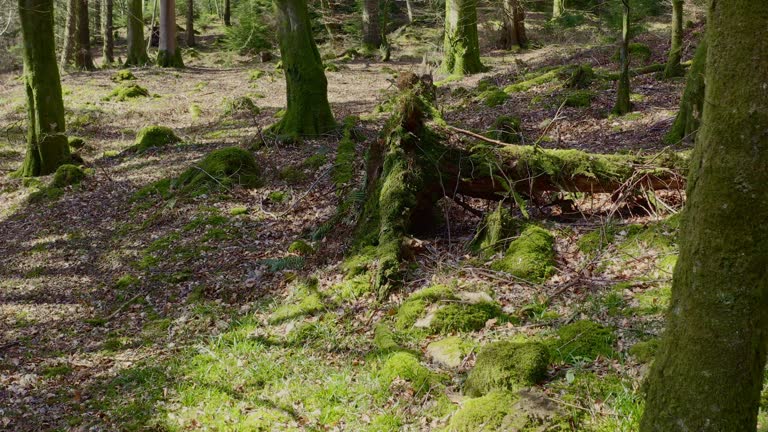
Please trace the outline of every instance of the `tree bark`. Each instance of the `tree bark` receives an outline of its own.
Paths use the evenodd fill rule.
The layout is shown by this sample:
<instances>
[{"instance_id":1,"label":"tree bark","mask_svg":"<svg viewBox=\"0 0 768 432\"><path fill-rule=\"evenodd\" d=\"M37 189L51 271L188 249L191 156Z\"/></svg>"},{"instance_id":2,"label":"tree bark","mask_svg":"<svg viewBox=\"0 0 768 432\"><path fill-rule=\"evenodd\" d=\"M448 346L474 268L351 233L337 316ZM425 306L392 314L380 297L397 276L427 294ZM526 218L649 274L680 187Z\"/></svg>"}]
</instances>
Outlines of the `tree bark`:
<instances>
[{"instance_id":1,"label":"tree bark","mask_svg":"<svg viewBox=\"0 0 768 432\"><path fill-rule=\"evenodd\" d=\"M706 105L692 160L687 197L680 233L680 253L673 277L671 305L667 317L667 329L649 377L645 411L641 426L641 432L672 431L755 431L768 344L768 225L762 222L768 219L768 93L765 88L768 68L768 38L763 37L768 26L768 2L748 0L711 1L707 26Z\"/></svg>"},{"instance_id":2,"label":"tree bark","mask_svg":"<svg viewBox=\"0 0 768 432\"><path fill-rule=\"evenodd\" d=\"M114 33L113 24L113 0L102 0L101 4L102 6L102 20L103 28L102 26L103 48L104 64L110 64L114 63L114 44L113 31Z\"/></svg>"},{"instance_id":3,"label":"tree bark","mask_svg":"<svg viewBox=\"0 0 768 432\"><path fill-rule=\"evenodd\" d=\"M363 0L362 16L363 30L363 47L367 50L376 50L382 45L382 37L380 14L380 7L379 0Z\"/></svg>"},{"instance_id":4,"label":"tree bark","mask_svg":"<svg viewBox=\"0 0 768 432\"><path fill-rule=\"evenodd\" d=\"M554 0L553 5L553 10L552 19L554 20L560 18L564 12L564 0Z\"/></svg>"},{"instance_id":5,"label":"tree bark","mask_svg":"<svg viewBox=\"0 0 768 432\"><path fill-rule=\"evenodd\" d=\"M194 31L194 0L187 0L186 28L186 42L188 47L192 47L196 45Z\"/></svg>"},{"instance_id":6,"label":"tree bark","mask_svg":"<svg viewBox=\"0 0 768 432\"><path fill-rule=\"evenodd\" d=\"M160 33L159 46L157 60L157 65L161 67L169 67L180 68L184 66L180 51L177 46L176 35L175 4L175 0L160 0L160 15L159 19L160 25Z\"/></svg>"},{"instance_id":7,"label":"tree bark","mask_svg":"<svg viewBox=\"0 0 768 432\"><path fill-rule=\"evenodd\" d=\"M629 0L621 0L623 8L622 21L622 36L620 50L620 77L618 83L617 96L617 100L612 112L618 115L623 115L630 112L632 108L630 98L630 72L629 43L630 9Z\"/></svg>"},{"instance_id":8,"label":"tree bark","mask_svg":"<svg viewBox=\"0 0 768 432\"><path fill-rule=\"evenodd\" d=\"M60 63L63 67L71 63L74 59L77 36L77 5L79 0L67 0L67 11L62 50Z\"/></svg>"},{"instance_id":9,"label":"tree bark","mask_svg":"<svg viewBox=\"0 0 768 432\"><path fill-rule=\"evenodd\" d=\"M144 29L142 0L129 0L128 7L128 52L125 64L129 66L142 66L149 63L146 46L145 47L143 33Z\"/></svg>"},{"instance_id":10,"label":"tree bark","mask_svg":"<svg viewBox=\"0 0 768 432\"><path fill-rule=\"evenodd\" d=\"M680 104L679 111L670 131L665 137L665 141L671 144L676 144L686 139L695 137L700 125L704 106L705 84L705 78L707 51L706 35L702 40L697 48L690 70L687 76L685 89Z\"/></svg>"},{"instance_id":11,"label":"tree bark","mask_svg":"<svg viewBox=\"0 0 768 432\"><path fill-rule=\"evenodd\" d=\"M684 0L672 0L673 9L671 39L671 45L666 66L663 77L668 78L682 76L684 73L681 63L683 39L683 8Z\"/></svg>"},{"instance_id":12,"label":"tree bark","mask_svg":"<svg viewBox=\"0 0 768 432\"><path fill-rule=\"evenodd\" d=\"M19 0L18 4L23 41L24 75L27 100L27 150L24 162L18 173L23 176L37 176L51 174L61 165L70 161L70 154L65 129L64 110L60 80L56 59L54 37L53 0Z\"/></svg>"},{"instance_id":13,"label":"tree bark","mask_svg":"<svg viewBox=\"0 0 768 432\"><path fill-rule=\"evenodd\" d=\"M99 42L95 39L101 34L102 27L101 14L102 5L101 7L102 0L94 0L92 4L93 6L93 11L91 12L93 17L94 43Z\"/></svg>"},{"instance_id":14,"label":"tree bark","mask_svg":"<svg viewBox=\"0 0 768 432\"><path fill-rule=\"evenodd\" d=\"M327 97L327 82L322 61L313 37L312 29L305 0L275 0L279 44L286 80L287 105L285 114L281 120L270 128L271 133L292 137L321 135L335 129L336 125Z\"/></svg>"},{"instance_id":15,"label":"tree bark","mask_svg":"<svg viewBox=\"0 0 768 432\"><path fill-rule=\"evenodd\" d=\"M90 49L91 47L90 42L89 19L88 0L78 0L77 11L77 44L75 56L75 63L76 67L82 70L94 70L95 68Z\"/></svg>"},{"instance_id":16,"label":"tree bark","mask_svg":"<svg viewBox=\"0 0 768 432\"><path fill-rule=\"evenodd\" d=\"M231 1L229 0L224 0L224 5L223 18L225 26L231 26Z\"/></svg>"},{"instance_id":17,"label":"tree bark","mask_svg":"<svg viewBox=\"0 0 768 432\"><path fill-rule=\"evenodd\" d=\"M413 23L414 19L413 9L412 4L412 0L406 0L406 5L407 13L408 23Z\"/></svg>"},{"instance_id":18,"label":"tree bark","mask_svg":"<svg viewBox=\"0 0 768 432\"><path fill-rule=\"evenodd\" d=\"M515 47L527 48L528 44L528 39L526 34L524 21L525 17L525 12L519 0L502 0L502 24L500 44L503 49L511 49Z\"/></svg>"},{"instance_id":19,"label":"tree bark","mask_svg":"<svg viewBox=\"0 0 768 432\"><path fill-rule=\"evenodd\" d=\"M481 72L485 69L480 60L477 26L477 19L476 0L446 0L445 34L444 45L444 54L442 66L443 71L450 74L459 76Z\"/></svg>"}]
</instances>

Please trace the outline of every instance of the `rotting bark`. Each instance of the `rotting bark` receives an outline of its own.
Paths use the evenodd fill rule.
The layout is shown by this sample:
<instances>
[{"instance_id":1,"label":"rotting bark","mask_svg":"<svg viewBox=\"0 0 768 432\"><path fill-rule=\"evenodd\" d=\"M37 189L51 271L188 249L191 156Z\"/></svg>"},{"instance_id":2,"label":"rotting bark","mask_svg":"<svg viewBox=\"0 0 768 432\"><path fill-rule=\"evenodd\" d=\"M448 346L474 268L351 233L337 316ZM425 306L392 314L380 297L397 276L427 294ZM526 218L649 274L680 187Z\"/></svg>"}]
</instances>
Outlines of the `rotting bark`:
<instances>
[{"instance_id":1,"label":"rotting bark","mask_svg":"<svg viewBox=\"0 0 768 432\"><path fill-rule=\"evenodd\" d=\"M442 70L449 74L459 76L481 72L485 69L480 60L477 24L477 0L446 0L445 32Z\"/></svg>"},{"instance_id":2,"label":"rotting bark","mask_svg":"<svg viewBox=\"0 0 768 432\"><path fill-rule=\"evenodd\" d=\"M679 111L671 128L665 139L666 143L676 144L689 138L695 137L700 125L704 106L706 59L707 57L707 43L705 35L697 49L692 64L687 76L685 89L680 104Z\"/></svg>"},{"instance_id":3,"label":"rotting bark","mask_svg":"<svg viewBox=\"0 0 768 432\"><path fill-rule=\"evenodd\" d=\"M127 26L128 38L128 52L125 64L129 66L141 66L146 65L149 61L143 35L143 15L142 0L129 0L128 7L128 22Z\"/></svg>"},{"instance_id":4,"label":"rotting bark","mask_svg":"<svg viewBox=\"0 0 768 432\"><path fill-rule=\"evenodd\" d=\"M693 431L756 431L768 342L768 225L761 222L768 219L768 108L765 73L768 69L768 39L763 36L768 25L768 3L751 0L731 0L710 2L707 34L706 105L692 158L686 204L679 234L680 252L673 276L671 303L667 315L667 328L648 379L645 410L640 429L644 432Z\"/></svg>"},{"instance_id":5,"label":"rotting bark","mask_svg":"<svg viewBox=\"0 0 768 432\"><path fill-rule=\"evenodd\" d=\"M671 43L669 54L664 73L664 77L667 78L682 76L684 72L681 62L682 56L683 34L683 6L684 0L672 0L673 11L672 18Z\"/></svg>"},{"instance_id":6,"label":"rotting bark","mask_svg":"<svg viewBox=\"0 0 768 432\"><path fill-rule=\"evenodd\" d=\"M181 52L177 45L176 34L176 24L175 15L176 11L175 4L175 0L160 0L160 15L159 19L160 25L160 36L157 60L157 66L164 67L183 68L184 64L182 59Z\"/></svg>"},{"instance_id":7,"label":"rotting bark","mask_svg":"<svg viewBox=\"0 0 768 432\"><path fill-rule=\"evenodd\" d=\"M519 0L502 0L502 24L500 44L503 49L511 49L515 47L527 48L528 44L528 40L525 29L525 12L522 5Z\"/></svg>"},{"instance_id":8,"label":"rotting bark","mask_svg":"<svg viewBox=\"0 0 768 432\"><path fill-rule=\"evenodd\" d=\"M27 100L27 150L24 162L17 174L24 176L33 176L46 175L55 171L59 166L69 162L71 158L65 131L64 110L60 80L56 59L54 39L53 0L19 0L18 4L23 41L24 75Z\"/></svg>"},{"instance_id":9,"label":"rotting bark","mask_svg":"<svg viewBox=\"0 0 768 432\"><path fill-rule=\"evenodd\" d=\"M113 12L113 0L102 0L101 4L102 8L101 12L102 14L102 27L103 49L104 64L110 64L114 63L114 57Z\"/></svg>"}]
</instances>

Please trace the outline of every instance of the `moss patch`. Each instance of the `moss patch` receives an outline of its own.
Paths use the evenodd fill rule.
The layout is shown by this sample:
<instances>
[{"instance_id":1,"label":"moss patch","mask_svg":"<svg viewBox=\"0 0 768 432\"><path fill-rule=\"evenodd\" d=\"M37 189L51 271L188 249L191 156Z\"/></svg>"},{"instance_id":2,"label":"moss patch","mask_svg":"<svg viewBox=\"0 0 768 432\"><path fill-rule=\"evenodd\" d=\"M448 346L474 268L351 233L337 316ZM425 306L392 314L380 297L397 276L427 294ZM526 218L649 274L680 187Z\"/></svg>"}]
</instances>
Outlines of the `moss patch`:
<instances>
[{"instance_id":1,"label":"moss patch","mask_svg":"<svg viewBox=\"0 0 768 432\"><path fill-rule=\"evenodd\" d=\"M136 151L141 152L145 151L151 148L161 147L181 142L181 140L170 127L152 125L144 127L140 130L136 137L134 144L131 148Z\"/></svg>"},{"instance_id":2,"label":"moss patch","mask_svg":"<svg viewBox=\"0 0 768 432\"><path fill-rule=\"evenodd\" d=\"M629 350L629 354L633 356L638 362L643 363L647 363L651 362L654 358L659 348L660 343L660 339L655 338L646 341L642 341L638 342L632 346Z\"/></svg>"},{"instance_id":3,"label":"moss patch","mask_svg":"<svg viewBox=\"0 0 768 432\"><path fill-rule=\"evenodd\" d=\"M465 358L475 347L475 343L468 339L456 336L452 336L431 343L427 346L426 351L430 358L434 361L450 368L455 368L460 366Z\"/></svg>"},{"instance_id":4,"label":"moss patch","mask_svg":"<svg viewBox=\"0 0 768 432\"><path fill-rule=\"evenodd\" d=\"M519 117L511 116L498 116L486 134L489 137L496 140L511 144L516 144L522 142L522 136L521 121Z\"/></svg>"},{"instance_id":5,"label":"moss patch","mask_svg":"<svg viewBox=\"0 0 768 432\"><path fill-rule=\"evenodd\" d=\"M223 114L227 116L232 116L241 114L256 115L260 114L260 110L250 97L242 96L231 99L226 99L224 103Z\"/></svg>"},{"instance_id":6,"label":"moss patch","mask_svg":"<svg viewBox=\"0 0 768 432\"><path fill-rule=\"evenodd\" d=\"M479 97L487 107L495 107L501 105L506 101L509 96L502 90L498 88L493 87L489 89L482 92Z\"/></svg>"},{"instance_id":7,"label":"moss patch","mask_svg":"<svg viewBox=\"0 0 768 432\"><path fill-rule=\"evenodd\" d=\"M80 137L73 136L69 136L71 137L68 137L68 144L70 148L75 149L80 149L84 147L86 143L84 139Z\"/></svg>"},{"instance_id":8,"label":"moss patch","mask_svg":"<svg viewBox=\"0 0 768 432\"><path fill-rule=\"evenodd\" d=\"M85 172L81 167L70 164L65 164L58 167L51 183L51 187L56 188L61 188L81 183L86 176Z\"/></svg>"},{"instance_id":9,"label":"moss patch","mask_svg":"<svg viewBox=\"0 0 768 432\"><path fill-rule=\"evenodd\" d=\"M517 400L517 396L512 393L503 391L494 391L482 397L469 400L463 403L460 408L452 417L447 430L451 432L464 432L495 431L499 430L506 416L513 410L513 406Z\"/></svg>"},{"instance_id":10,"label":"moss patch","mask_svg":"<svg viewBox=\"0 0 768 432\"><path fill-rule=\"evenodd\" d=\"M518 233L519 225L517 221L505 206L503 202L500 202L494 211L486 215L483 222L480 226L471 244L471 248L485 256L489 256L508 247L513 237Z\"/></svg>"},{"instance_id":11,"label":"moss patch","mask_svg":"<svg viewBox=\"0 0 768 432\"><path fill-rule=\"evenodd\" d=\"M532 282L542 282L551 276L555 271L554 237L546 229L530 224L521 234L519 238L511 243L504 257L492 264L492 269L506 272Z\"/></svg>"},{"instance_id":12,"label":"moss patch","mask_svg":"<svg viewBox=\"0 0 768 432\"><path fill-rule=\"evenodd\" d=\"M251 153L238 147L230 147L216 150L208 154L203 160L184 171L174 183L174 188L184 194L201 195L199 194L239 185L249 189L261 186L261 170L257 164L255 159Z\"/></svg>"},{"instance_id":13,"label":"moss patch","mask_svg":"<svg viewBox=\"0 0 768 432\"><path fill-rule=\"evenodd\" d=\"M140 86L134 83L122 83L117 87L107 96L106 100L112 100L120 102L135 98L144 97L149 97L150 95L147 89Z\"/></svg>"},{"instance_id":14,"label":"moss patch","mask_svg":"<svg viewBox=\"0 0 768 432\"><path fill-rule=\"evenodd\" d=\"M550 343L552 350L553 357L558 360L567 363L571 363L577 360L582 360L593 361L598 357L613 358L616 354L613 347L616 340L615 336L612 330L600 324L591 321L583 320L561 327L557 332L559 339Z\"/></svg>"},{"instance_id":15,"label":"moss patch","mask_svg":"<svg viewBox=\"0 0 768 432\"><path fill-rule=\"evenodd\" d=\"M484 303L466 304L450 304L439 309L435 313L434 319L430 322L430 330L434 333L442 333L470 331L476 331L482 329L488 320L495 318L506 318L498 304L483 302Z\"/></svg>"},{"instance_id":16,"label":"moss patch","mask_svg":"<svg viewBox=\"0 0 768 432\"><path fill-rule=\"evenodd\" d=\"M398 330L403 331L410 329L423 314L426 310L427 305L427 301L420 299L410 300L404 302L399 308L395 320L395 325Z\"/></svg>"},{"instance_id":17,"label":"moss patch","mask_svg":"<svg viewBox=\"0 0 768 432\"><path fill-rule=\"evenodd\" d=\"M591 105L592 101L595 96L594 92L587 90L577 90L571 92L567 94L565 101L565 106L572 107L588 107Z\"/></svg>"},{"instance_id":18,"label":"moss patch","mask_svg":"<svg viewBox=\"0 0 768 432\"><path fill-rule=\"evenodd\" d=\"M537 342L516 342L502 341L489 344L483 347L477 357L476 364L470 373L465 384L465 394L472 396L480 396L495 390L513 390L521 386L529 386L539 383L545 378L550 357L549 350L544 344Z\"/></svg>"},{"instance_id":19,"label":"moss patch","mask_svg":"<svg viewBox=\"0 0 768 432\"><path fill-rule=\"evenodd\" d=\"M423 394L431 388L432 374L426 367L421 364L419 360L414 354L407 352L397 352L390 356L383 364L381 370L381 377L387 385L391 385L396 378L402 379L410 383L416 393Z\"/></svg>"},{"instance_id":20,"label":"moss patch","mask_svg":"<svg viewBox=\"0 0 768 432\"><path fill-rule=\"evenodd\" d=\"M554 81L558 80L560 72L562 68L558 68L550 70L531 76L526 76L524 81L512 84L504 88L504 92L509 94L527 91L534 87Z\"/></svg>"},{"instance_id":21,"label":"moss patch","mask_svg":"<svg viewBox=\"0 0 768 432\"><path fill-rule=\"evenodd\" d=\"M306 242L302 240L296 240L290 244L288 248L288 252L297 254L302 255L312 255L315 251L313 247Z\"/></svg>"},{"instance_id":22,"label":"moss patch","mask_svg":"<svg viewBox=\"0 0 768 432\"><path fill-rule=\"evenodd\" d=\"M130 70L126 69L121 69L123 70L118 70L110 79L115 82L129 81L137 79L133 73Z\"/></svg>"}]
</instances>

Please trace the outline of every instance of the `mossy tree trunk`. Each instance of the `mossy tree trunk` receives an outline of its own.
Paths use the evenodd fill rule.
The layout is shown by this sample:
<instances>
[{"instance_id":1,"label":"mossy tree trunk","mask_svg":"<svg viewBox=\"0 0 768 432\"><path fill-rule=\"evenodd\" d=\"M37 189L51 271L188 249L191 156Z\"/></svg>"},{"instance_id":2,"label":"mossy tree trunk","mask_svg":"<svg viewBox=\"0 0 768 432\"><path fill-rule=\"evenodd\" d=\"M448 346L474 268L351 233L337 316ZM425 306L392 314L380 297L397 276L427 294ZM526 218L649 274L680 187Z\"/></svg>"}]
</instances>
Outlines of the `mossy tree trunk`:
<instances>
[{"instance_id":1,"label":"mossy tree trunk","mask_svg":"<svg viewBox=\"0 0 768 432\"><path fill-rule=\"evenodd\" d=\"M477 17L476 0L446 0L445 32L443 61L442 66L443 71L450 74L459 76L481 72L485 70L480 60L479 45L477 26Z\"/></svg>"},{"instance_id":2,"label":"mossy tree trunk","mask_svg":"<svg viewBox=\"0 0 768 432\"><path fill-rule=\"evenodd\" d=\"M23 176L35 176L51 174L62 164L69 162L70 156L67 138L64 134L65 130L64 110L59 72L56 62L54 35L53 0L19 0L18 4L23 41L24 75L27 100L27 150L24 162L18 173Z\"/></svg>"},{"instance_id":3,"label":"mossy tree trunk","mask_svg":"<svg viewBox=\"0 0 768 432\"><path fill-rule=\"evenodd\" d=\"M223 14L223 18L225 26L231 26L231 0L224 0Z\"/></svg>"},{"instance_id":4,"label":"mossy tree trunk","mask_svg":"<svg viewBox=\"0 0 768 432\"><path fill-rule=\"evenodd\" d=\"M159 21L160 33L157 60L157 65L161 67L169 67L180 68L184 67L181 52L178 48L176 37L176 15L175 0L160 0L160 8Z\"/></svg>"},{"instance_id":5,"label":"mossy tree trunk","mask_svg":"<svg viewBox=\"0 0 768 432\"><path fill-rule=\"evenodd\" d=\"M553 5L553 10L552 19L554 20L560 18L563 14L565 10L565 0L554 0Z\"/></svg>"},{"instance_id":6,"label":"mossy tree trunk","mask_svg":"<svg viewBox=\"0 0 768 432\"><path fill-rule=\"evenodd\" d=\"M768 69L768 39L763 36L768 25L768 2L749 0L711 1L707 29L706 106L693 156L680 235L680 253L673 277L671 305L667 317L667 329L647 382L648 386L645 412L641 425L642 432L671 431L755 431L768 344L768 225L762 222L768 219L768 98L765 73Z\"/></svg>"},{"instance_id":7,"label":"mossy tree trunk","mask_svg":"<svg viewBox=\"0 0 768 432\"><path fill-rule=\"evenodd\" d=\"M100 35L102 27L101 16L102 0L94 0L92 4L93 6L93 14L92 12L93 20L93 24L94 34ZM96 36L94 36L94 40L96 40Z\"/></svg>"},{"instance_id":8,"label":"mossy tree trunk","mask_svg":"<svg viewBox=\"0 0 768 432\"><path fill-rule=\"evenodd\" d=\"M88 0L78 0L77 9L77 45L75 55L75 65L78 69L85 70L94 70L95 68L91 53L89 18Z\"/></svg>"},{"instance_id":9,"label":"mossy tree trunk","mask_svg":"<svg viewBox=\"0 0 768 432\"><path fill-rule=\"evenodd\" d=\"M196 44L194 30L194 0L187 0L186 26L186 43L188 47L194 47Z\"/></svg>"},{"instance_id":10,"label":"mossy tree trunk","mask_svg":"<svg viewBox=\"0 0 768 432\"><path fill-rule=\"evenodd\" d=\"M73 61L77 42L77 10L78 0L67 0L66 18L60 62L63 67L69 64Z\"/></svg>"},{"instance_id":11,"label":"mossy tree trunk","mask_svg":"<svg viewBox=\"0 0 768 432\"><path fill-rule=\"evenodd\" d=\"M668 143L675 144L685 140L690 137L695 137L700 125L704 106L705 84L705 77L707 53L706 35L702 40L697 48L692 64L686 79L686 86L680 104L679 111L670 131L665 138Z\"/></svg>"},{"instance_id":12,"label":"mossy tree trunk","mask_svg":"<svg viewBox=\"0 0 768 432\"><path fill-rule=\"evenodd\" d=\"M668 78L681 76L685 73L681 63L683 39L683 8L684 0L672 0L673 11L672 18L671 43L670 49L666 66L663 77Z\"/></svg>"},{"instance_id":13,"label":"mossy tree trunk","mask_svg":"<svg viewBox=\"0 0 768 432\"><path fill-rule=\"evenodd\" d=\"M281 120L269 129L274 134L294 137L299 136L316 136L335 130L336 124L327 97L327 82L322 61L313 37L312 29L305 0L275 0L276 12L278 24L278 36L286 82L287 104L285 114Z\"/></svg>"},{"instance_id":14,"label":"mossy tree trunk","mask_svg":"<svg viewBox=\"0 0 768 432\"><path fill-rule=\"evenodd\" d=\"M104 60L104 64L110 64L114 63L114 39L113 31L114 33L113 24L113 0L102 0L101 4L102 22L103 54Z\"/></svg>"},{"instance_id":15,"label":"mossy tree trunk","mask_svg":"<svg viewBox=\"0 0 768 432\"><path fill-rule=\"evenodd\" d=\"M143 19L143 11L142 0L128 0L128 21L127 25L128 39L128 52L125 64L131 66L141 66L149 63L149 61L143 35L144 28Z\"/></svg>"},{"instance_id":16,"label":"mossy tree trunk","mask_svg":"<svg viewBox=\"0 0 768 432\"><path fill-rule=\"evenodd\" d=\"M621 0L623 9L622 18L622 36L620 48L620 77L618 81L617 96L616 104L613 109L613 114L623 115L631 111L630 92L630 62L629 51L630 29L630 7L629 0Z\"/></svg>"},{"instance_id":17,"label":"mossy tree trunk","mask_svg":"<svg viewBox=\"0 0 768 432\"><path fill-rule=\"evenodd\" d=\"M380 7L379 0L362 0L363 46L365 50L374 50L379 48L382 44L382 34L380 14Z\"/></svg>"},{"instance_id":18,"label":"mossy tree trunk","mask_svg":"<svg viewBox=\"0 0 768 432\"><path fill-rule=\"evenodd\" d=\"M502 0L502 24L500 46L505 49L511 49L515 47L527 48L528 44L528 40L525 29L525 13L522 5L519 0Z\"/></svg>"}]
</instances>

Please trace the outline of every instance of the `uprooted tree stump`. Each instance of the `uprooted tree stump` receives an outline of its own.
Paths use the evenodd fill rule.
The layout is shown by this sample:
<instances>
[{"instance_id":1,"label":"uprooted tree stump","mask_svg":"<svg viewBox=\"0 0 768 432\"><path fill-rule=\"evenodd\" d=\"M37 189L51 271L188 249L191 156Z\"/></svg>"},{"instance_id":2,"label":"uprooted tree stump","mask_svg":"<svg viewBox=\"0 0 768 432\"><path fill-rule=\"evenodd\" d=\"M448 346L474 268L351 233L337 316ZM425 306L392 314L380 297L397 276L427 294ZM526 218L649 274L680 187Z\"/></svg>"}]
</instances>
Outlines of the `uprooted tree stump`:
<instances>
[{"instance_id":1,"label":"uprooted tree stump","mask_svg":"<svg viewBox=\"0 0 768 432\"><path fill-rule=\"evenodd\" d=\"M676 153L654 158L640 156L591 154L576 150L548 150L537 146L499 145L483 142L466 149L446 145L448 128L435 106L435 90L430 76L419 77L409 74L398 79L399 94L393 106L393 112L380 139L372 145L369 151L366 170L366 200L357 224L353 253L359 255L373 274L373 284L379 299L383 299L402 282L403 274L401 264L407 253L410 235L433 227L437 201L444 197L455 199L457 195L499 201L511 197L515 200L535 198L546 192L612 193L629 188L652 190L681 188L684 179L679 173L684 168L685 160Z\"/></svg>"}]
</instances>

